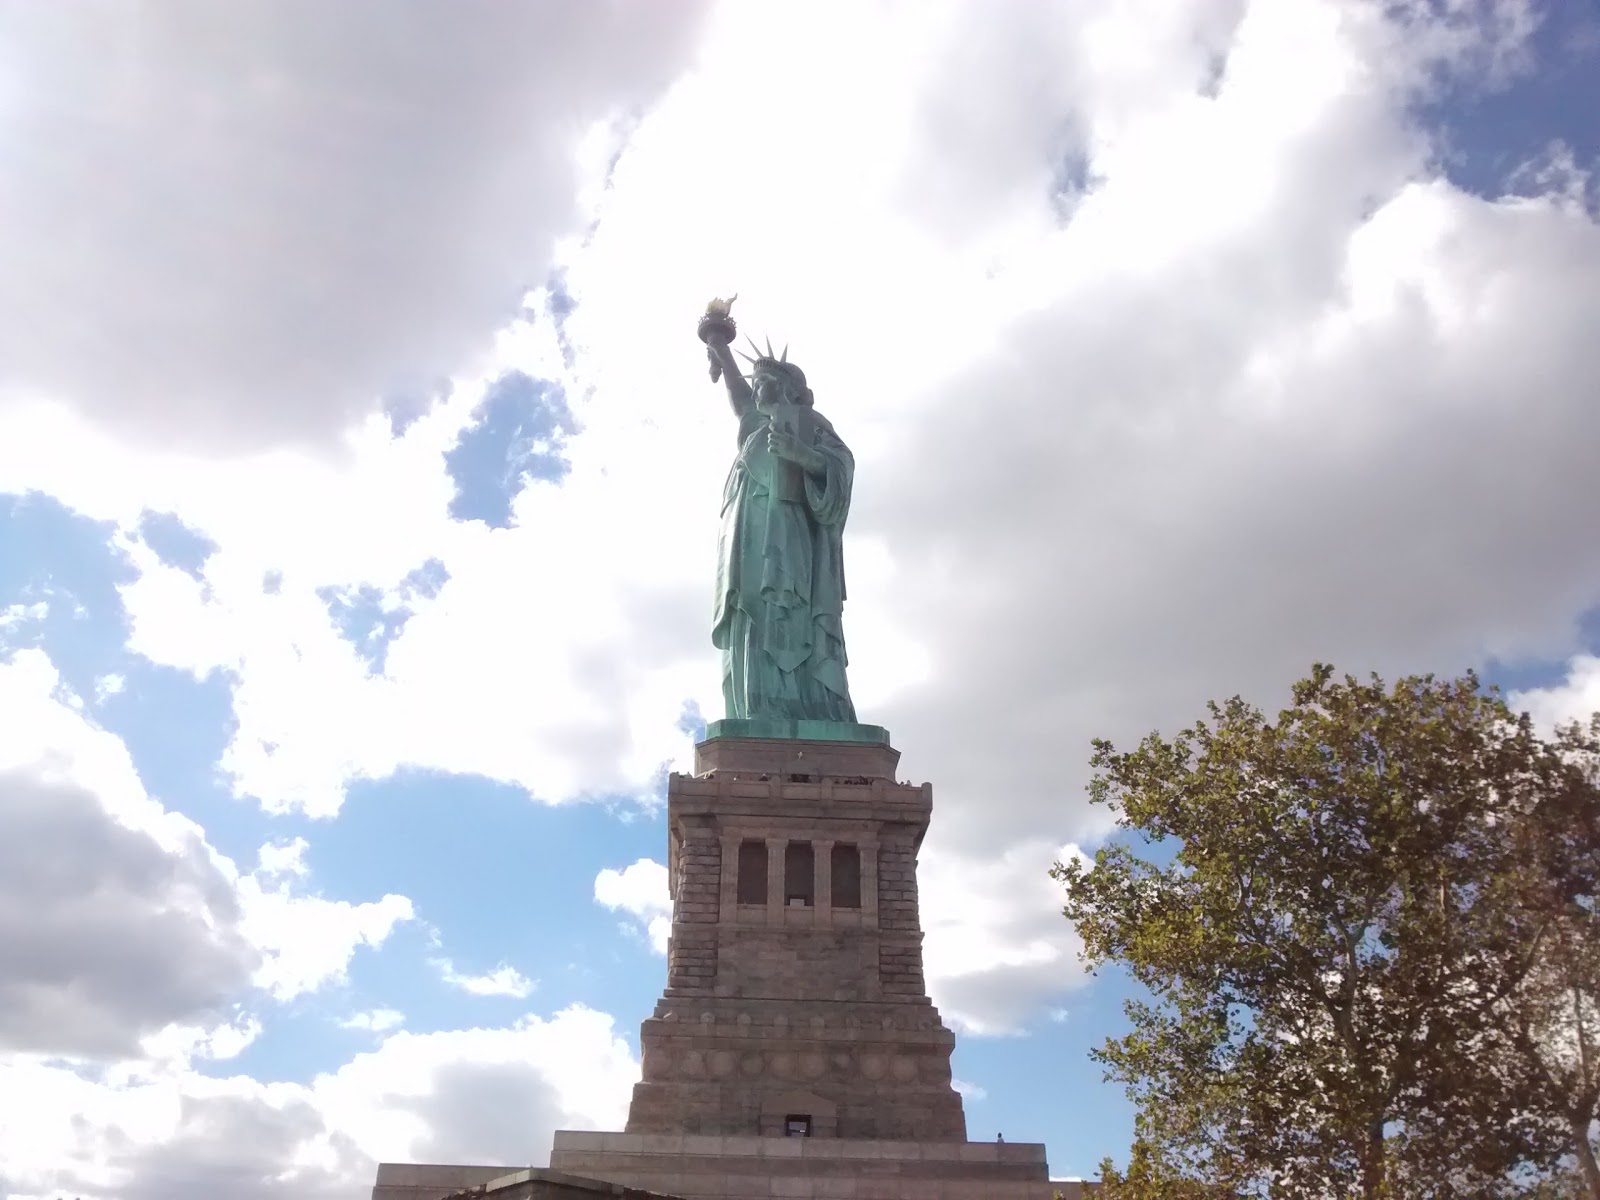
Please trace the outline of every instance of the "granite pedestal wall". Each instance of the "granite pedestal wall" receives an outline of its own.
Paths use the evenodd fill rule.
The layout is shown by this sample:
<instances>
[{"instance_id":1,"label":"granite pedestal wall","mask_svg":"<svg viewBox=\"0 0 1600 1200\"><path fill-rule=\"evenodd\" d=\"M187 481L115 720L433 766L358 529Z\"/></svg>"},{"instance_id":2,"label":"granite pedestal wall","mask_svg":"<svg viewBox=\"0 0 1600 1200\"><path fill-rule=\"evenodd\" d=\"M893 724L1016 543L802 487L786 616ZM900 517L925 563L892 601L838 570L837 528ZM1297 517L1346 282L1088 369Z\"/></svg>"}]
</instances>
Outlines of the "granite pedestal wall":
<instances>
[{"instance_id":1,"label":"granite pedestal wall","mask_svg":"<svg viewBox=\"0 0 1600 1200\"><path fill-rule=\"evenodd\" d=\"M696 776L673 775L668 787L669 885L674 901L666 989L641 1031L643 1078L634 1091L627 1132L783 1136L792 1123L813 1137L963 1142L966 1131L960 1096L952 1088L950 1059L955 1040L925 993L915 859L931 813L931 788L895 782L896 751L885 745L758 739L712 739L699 748Z\"/></svg>"},{"instance_id":2,"label":"granite pedestal wall","mask_svg":"<svg viewBox=\"0 0 1600 1200\"><path fill-rule=\"evenodd\" d=\"M953 1035L926 994L915 863L933 809L931 787L896 782L897 753L882 730L864 726L859 740L726 735L726 723L697 748L695 774L671 776L668 789L669 879L673 910L666 989L641 1031L643 1078L636 1086L624 1134L556 1133L551 1167L688 1197L856 1197L877 1200L1073 1195L1075 1184L1051 1184L1042 1145L967 1143L963 1108L950 1076Z\"/></svg>"}]
</instances>

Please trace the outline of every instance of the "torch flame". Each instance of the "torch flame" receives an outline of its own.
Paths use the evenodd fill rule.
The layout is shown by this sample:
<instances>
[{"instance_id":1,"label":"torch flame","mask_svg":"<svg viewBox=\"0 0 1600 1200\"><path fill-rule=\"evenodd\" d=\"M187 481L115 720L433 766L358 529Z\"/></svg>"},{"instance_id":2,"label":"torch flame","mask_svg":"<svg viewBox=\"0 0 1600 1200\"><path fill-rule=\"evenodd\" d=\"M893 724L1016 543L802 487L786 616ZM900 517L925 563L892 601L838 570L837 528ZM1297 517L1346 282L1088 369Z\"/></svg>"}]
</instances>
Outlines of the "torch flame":
<instances>
[{"instance_id":1,"label":"torch flame","mask_svg":"<svg viewBox=\"0 0 1600 1200\"><path fill-rule=\"evenodd\" d=\"M727 317L730 313L732 303L737 299L737 293L727 299L715 298L706 305L706 312L707 316Z\"/></svg>"}]
</instances>

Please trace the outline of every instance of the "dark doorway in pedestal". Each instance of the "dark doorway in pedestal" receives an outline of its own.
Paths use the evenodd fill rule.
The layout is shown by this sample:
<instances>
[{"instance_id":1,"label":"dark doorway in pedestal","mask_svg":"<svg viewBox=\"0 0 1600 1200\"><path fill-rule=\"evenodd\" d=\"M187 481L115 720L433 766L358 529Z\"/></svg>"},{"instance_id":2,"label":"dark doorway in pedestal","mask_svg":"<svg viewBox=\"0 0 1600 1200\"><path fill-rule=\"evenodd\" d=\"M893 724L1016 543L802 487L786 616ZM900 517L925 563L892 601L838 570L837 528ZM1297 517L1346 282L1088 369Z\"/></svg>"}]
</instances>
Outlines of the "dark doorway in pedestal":
<instances>
[{"instance_id":1,"label":"dark doorway in pedestal","mask_svg":"<svg viewBox=\"0 0 1600 1200\"><path fill-rule=\"evenodd\" d=\"M814 848L810 841L788 841L785 853L785 867L784 896L786 906L812 907L815 903Z\"/></svg>"},{"instance_id":2,"label":"dark doorway in pedestal","mask_svg":"<svg viewBox=\"0 0 1600 1200\"><path fill-rule=\"evenodd\" d=\"M811 1137L811 1118L809 1114L790 1114L785 1117L785 1136L794 1137Z\"/></svg>"},{"instance_id":3,"label":"dark doorway in pedestal","mask_svg":"<svg viewBox=\"0 0 1600 1200\"><path fill-rule=\"evenodd\" d=\"M744 905L766 905L768 897L768 851L764 841L748 839L739 843L736 888L737 903Z\"/></svg>"},{"instance_id":4,"label":"dark doorway in pedestal","mask_svg":"<svg viewBox=\"0 0 1600 1200\"><path fill-rule=\"evenodd\" d=\"M858 848L852 844L839 843L832 846L830 854L831 882L831 906L836 909L859 909L861 905L861 862Z\"/></svg>"}]
</instances>

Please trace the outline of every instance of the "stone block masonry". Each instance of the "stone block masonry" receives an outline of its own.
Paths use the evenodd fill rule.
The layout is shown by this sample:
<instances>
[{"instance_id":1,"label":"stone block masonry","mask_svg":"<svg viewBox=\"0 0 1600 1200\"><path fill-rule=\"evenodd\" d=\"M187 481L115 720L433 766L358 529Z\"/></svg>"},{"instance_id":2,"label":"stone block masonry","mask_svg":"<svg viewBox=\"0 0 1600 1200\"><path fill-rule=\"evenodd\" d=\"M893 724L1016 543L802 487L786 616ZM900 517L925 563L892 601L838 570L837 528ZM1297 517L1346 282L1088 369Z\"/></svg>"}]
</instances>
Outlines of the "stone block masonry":
<instances>
[{"instance_id":1,"label":"stone block masonry","mask_svg":"<svg viewBox=\"0 0 1600 1200\"><path fill-rule=\"evenodd\" d=\"M556 1133L551 1163L564 1171L605 1177L629 1185L671 1189L675 1195L696 1200L765 1200L770 1197L816 1200L1057 1200L1081 1200L1093 1194L1091 1184L1049 1180L1043 1145L1003 1143L934 1143L832 1139L645 1135L565 1131Z\"/></svg>"},{"instance_id":2,"label":"stone block masonry","mask_svg":"<svg viewBox=\"0 0 1600 1200\"><path fill-rule=\"evenodd\" d=\"M676 1198L615 1183L574 1176L560 1172L538 1169L510 1170L505 1167L387 1164L380 1164L371 1200L672 1200Z\"/></svg>"},{"instance_id":3,"label":"stone block masonry","mask_svg":"<svg viewBox=\"0 0 1600 1200\"><path fill-rule=\"evenodd\" d=\"M949 1072L954 1039L925 993L915 859L931 813L931 788L893 780L897 753L885 745L722 738L701 744L695 775L673 775L668 786L669 872L673 909L666 990L641 1032L644 1077L635 1089L626 1131L639 1134L779 1136L798 1128L811 1137L966 1142L964 1113Z\"/></svg>"}]
</instances>

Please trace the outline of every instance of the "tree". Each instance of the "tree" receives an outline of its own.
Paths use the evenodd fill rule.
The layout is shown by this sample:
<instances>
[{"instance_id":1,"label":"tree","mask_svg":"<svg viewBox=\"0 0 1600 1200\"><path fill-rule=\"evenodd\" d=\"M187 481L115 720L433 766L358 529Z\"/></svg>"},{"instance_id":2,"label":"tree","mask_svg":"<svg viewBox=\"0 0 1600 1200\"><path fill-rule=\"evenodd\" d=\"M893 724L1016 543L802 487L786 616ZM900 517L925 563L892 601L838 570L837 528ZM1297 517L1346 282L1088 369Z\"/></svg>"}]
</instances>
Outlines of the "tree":
<instances>
[{"instance_id":1,"label":"tree","mask_svg":"<svg viewBox=\"0 0 1600 1200\"><path fill-rule=\"evenodd\" d=\"M1135 1100L1137 1143L1128 1176L1108 1175L1108 1194L1135 1197L1214 1195L1433 1197L1523 1195L1557 1155L1549 1099L1516 1081L1519 1058L1539 1036L1528 997L1536 995L1566 908L1595 890L1600 801L1594 769L1600 726L1547 742L1474 677L1359 681L1318 665L1274 723L1236 697L1170 741L1154 733L1128 754L1096 741L1091 800L1111 807L1123 836L1085 862L1056 865L1089 968L1120 962L1151 994L1126 1006L1133 1029L1094 1053ZM1135 837L1161 852L1140 858ZM1530 1030L1520 1044L1510 1032L1520 1021Z\"/></svg>"},{"instance_id":2,"label":"tree","mask_svg":"<svg viewBox=\"0 0 1600 1200\"><path fill-rule=\"evenodd\" d=\"M1580 802L1563 809L1553 804L1543 820L1527 829L1532 868L1525 879L1520 901L1545 917L1543 951L1517 989L1492 1013L1479 1064L1513 1100L1516 1121L1527 1127L1529 1141L1546 1146L1546 1157L1571 1156L1585 1196L1600 1200L1600 1165L1590 1141L1591 1126L1600 1118L1600 919L1595 906L1596 881L1592 856L1583 851L1593 839L1594 814ZM1600 739L1599 715L1584 734L1575 726L1559 732L1558 741L1565 761L1586 764L1590 778L1596 773L1593 752Z\"/></svg>"}]
</instances>

